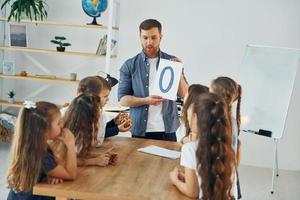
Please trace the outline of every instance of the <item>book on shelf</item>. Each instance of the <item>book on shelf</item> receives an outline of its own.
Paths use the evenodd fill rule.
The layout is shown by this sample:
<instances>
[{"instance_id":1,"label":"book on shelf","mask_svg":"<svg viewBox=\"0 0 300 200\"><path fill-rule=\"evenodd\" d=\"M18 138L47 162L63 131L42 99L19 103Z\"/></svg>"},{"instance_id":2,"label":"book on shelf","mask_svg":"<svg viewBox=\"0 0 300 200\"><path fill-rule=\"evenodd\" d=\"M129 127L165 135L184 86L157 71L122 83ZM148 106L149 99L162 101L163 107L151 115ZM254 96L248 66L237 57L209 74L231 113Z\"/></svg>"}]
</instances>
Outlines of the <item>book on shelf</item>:
<instances>
[{"instance_id":1,"label":"book on shelf","mask_svg":"<svg viewBox=\"0 0 300 200\"><path fill-rule=\"evenodd\" d=\"M100 39L96 53L96 55L103 56L107 55L106 54L107 39L107 35L106 33L103 37L103 38ZM112 39L111 42L111 50L112 52L115 47L117 42L117 40L113 39Z\"/></svg>"}]
</instances>

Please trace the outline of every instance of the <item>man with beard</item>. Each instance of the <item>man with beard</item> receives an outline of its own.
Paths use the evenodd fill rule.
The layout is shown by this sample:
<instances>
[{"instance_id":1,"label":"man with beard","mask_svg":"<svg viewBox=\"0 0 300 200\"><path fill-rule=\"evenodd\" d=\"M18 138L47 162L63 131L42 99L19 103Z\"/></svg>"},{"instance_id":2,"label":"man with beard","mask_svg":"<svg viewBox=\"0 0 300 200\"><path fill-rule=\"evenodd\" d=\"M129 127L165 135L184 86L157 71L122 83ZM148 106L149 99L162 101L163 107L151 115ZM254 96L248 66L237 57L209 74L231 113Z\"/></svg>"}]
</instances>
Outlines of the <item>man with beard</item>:
<instances>
[{"instance_id":1,"label":"man with beard","mask_svg":"<svg viewBox=\"0 0 300 200\"><path fill-rule=\"evenodd\" d=\"M161 58L180 62L180 60L174 56L165 53L160 50L160 43L162 38L160 22L154 19L146 19L139 25L140 39L143 50L134 57L127 60L122 66L120 70L120 79L118 91L118 98L121 104L121 105L130 107L130 114L133 122L132 135L134 137L163 140L176 141L176 131L179 126L179 123L176 103L177 102L165 99L159 96L149 95L149 89L154 81L159 62ZM182 97L186 94L188 85L182 72L178 90L178 95Z\"/></svg>"}]
</instances>

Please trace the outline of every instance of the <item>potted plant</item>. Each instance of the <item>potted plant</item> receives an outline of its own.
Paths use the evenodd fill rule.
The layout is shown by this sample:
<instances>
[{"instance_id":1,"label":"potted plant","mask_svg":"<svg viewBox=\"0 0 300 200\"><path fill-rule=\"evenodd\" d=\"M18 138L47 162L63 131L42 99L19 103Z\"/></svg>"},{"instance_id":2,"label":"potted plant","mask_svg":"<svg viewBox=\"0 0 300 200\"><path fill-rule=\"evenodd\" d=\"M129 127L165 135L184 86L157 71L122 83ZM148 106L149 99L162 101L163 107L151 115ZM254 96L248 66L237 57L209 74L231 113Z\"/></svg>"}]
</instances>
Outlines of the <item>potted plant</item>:
<instances>
[{"instance_id":1,"label":"potted plant","mask_svg":"<svg viewBox=\"0 0 300 200\"><path fill-rule=\"evenodd\" d=\"M10 13L8 17L8 22L12 18L16 20L18 22L25 16L31 20L41 20L41 21L46 18L47 18L47 11L45 7L47 6L45 0L4 0L4 1L1 6L1 9L8 5L10 6Z\"/></svg>"},{"instance_id":2,"label":"potted plant","mask_svg":"<svg viewBox=\"0 0 300 200\"><path fill-rule=\"evenodd\" d=\"M8 102L13 103L14 102L14 98L16 94L15 93L12 89L11 91L10 91L7 93L9 98L8 101Z\"/></svg>"},{"instance_id":3,"label":"potted plant","mask_svg":"<svg viewBox=\"0 0 300 200\"><path fill-rule=\"evenodd\" d=\"M65 51L65 47L67 46L71 46L71 45L70 43L66 43L62 41L67 39L66 38L62 36L55 36L55 40L51 40L52 43L59 45L57 48L57 52L58 51L64 52Z\"/></svg>"}]
</instances>

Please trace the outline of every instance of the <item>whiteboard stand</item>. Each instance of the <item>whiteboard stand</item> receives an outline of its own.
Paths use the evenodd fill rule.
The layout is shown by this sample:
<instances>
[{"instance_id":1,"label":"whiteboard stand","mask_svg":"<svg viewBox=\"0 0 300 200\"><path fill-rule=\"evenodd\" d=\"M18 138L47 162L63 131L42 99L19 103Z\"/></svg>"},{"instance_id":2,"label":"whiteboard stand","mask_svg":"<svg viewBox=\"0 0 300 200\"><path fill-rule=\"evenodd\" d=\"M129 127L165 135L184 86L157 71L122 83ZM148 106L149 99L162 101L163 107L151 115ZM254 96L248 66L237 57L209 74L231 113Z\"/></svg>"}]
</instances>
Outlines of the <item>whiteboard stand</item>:
<instances>
[{"instance_id":1,"label":"whiteboard stand","mask_svg":"<svg viewBox=\"0 0 300 200\"><path fill-rule=\"evenodd\" d=\"M279 175L278 170L278 139L276 138L274 138L274 146L275 144L274 151L274 160L273 164L272 179L271 194L275 193L274 192L274 185L275 171L276 169L276 177L280 176Z\"/></svg>"}]
</instances>

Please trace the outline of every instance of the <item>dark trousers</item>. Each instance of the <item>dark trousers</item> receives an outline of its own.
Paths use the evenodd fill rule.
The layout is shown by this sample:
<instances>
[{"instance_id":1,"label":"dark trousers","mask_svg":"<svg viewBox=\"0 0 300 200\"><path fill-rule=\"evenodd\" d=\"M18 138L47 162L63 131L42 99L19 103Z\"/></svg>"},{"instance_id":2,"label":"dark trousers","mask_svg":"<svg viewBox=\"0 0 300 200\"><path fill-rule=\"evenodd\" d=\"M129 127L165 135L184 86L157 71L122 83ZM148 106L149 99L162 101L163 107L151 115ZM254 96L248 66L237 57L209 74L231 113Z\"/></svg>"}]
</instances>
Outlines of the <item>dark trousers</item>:
<instances>
[{"instance_id":1,"label":"dark trousers","mask_svg":"<svg viewBox=\"0 0 300 200\"><path fill-rule=\"evenodd\" d=\"M174 133L157 132L147 132L146 131L145 136L138 136L132 135L133 138L138 138L151 139L160 140L173 141L177 141L176 134Z\"/></svg>"}]
</instances>

